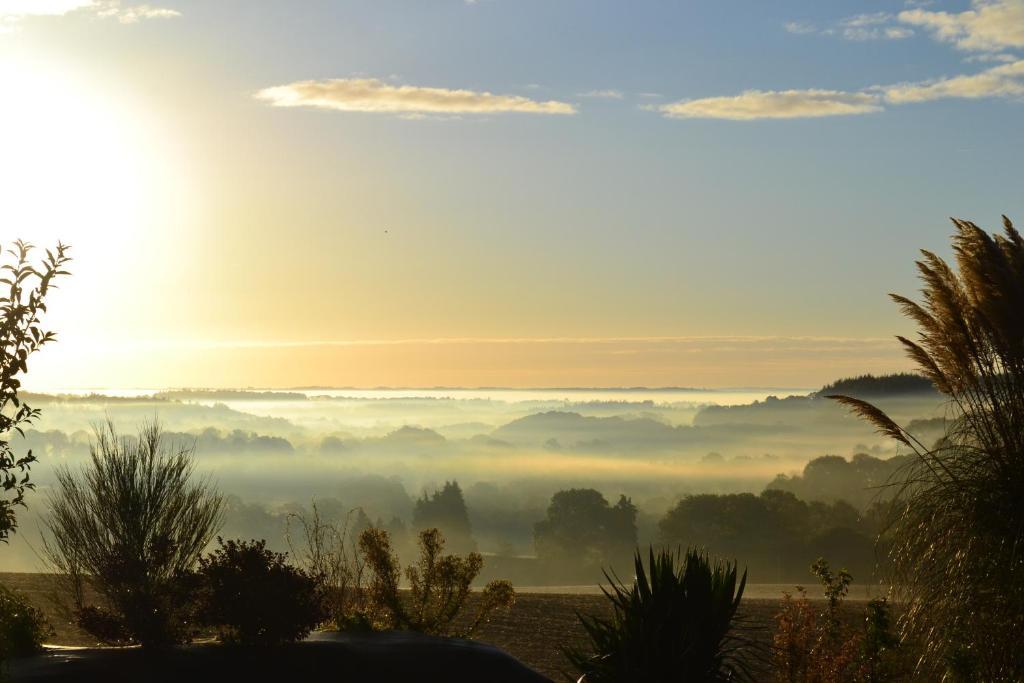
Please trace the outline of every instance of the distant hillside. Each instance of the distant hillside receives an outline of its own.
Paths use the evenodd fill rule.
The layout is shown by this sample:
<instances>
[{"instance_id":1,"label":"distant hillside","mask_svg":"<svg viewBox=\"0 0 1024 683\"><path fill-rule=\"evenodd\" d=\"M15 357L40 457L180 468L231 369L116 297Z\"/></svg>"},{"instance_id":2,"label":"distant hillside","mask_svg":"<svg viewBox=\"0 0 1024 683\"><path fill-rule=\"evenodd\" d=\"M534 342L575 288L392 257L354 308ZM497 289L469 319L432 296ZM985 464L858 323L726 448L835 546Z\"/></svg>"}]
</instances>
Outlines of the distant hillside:
<instances>
[{"instance_id":1,"label":"distant hillside","mask_svg":"<svg viewBox=\"0 0 1024 683\"><path fill-rule=\"evenodd\" d=\"M570 449L591 452L647 453L656 452L678 452L685 449L715 450L748 438L763 438L793 432L795 427L784 424L760 425L726 425L703 428L686 425L672 425L649 418L600 417L584 416L574 412L549 411L534 414L515 420L494 430L489 436L494 439L520 447L541 448L548 450Z\"/></svg>"},{"instance_id":2,"label":"distant hillside","mask_svg":"<svg viewBox=\"0 0 1024 683\"><path fill-rule=\"evenodd\" d=\"M841 379L826 386L816 393L817 397L838 394L856 397L873 397L892 396L912 394L935 393L935 388L931 381L925 377L911 373L899 373L890 375L876 376L868 374L857 377Z\"/></svg>"}]
</instances>

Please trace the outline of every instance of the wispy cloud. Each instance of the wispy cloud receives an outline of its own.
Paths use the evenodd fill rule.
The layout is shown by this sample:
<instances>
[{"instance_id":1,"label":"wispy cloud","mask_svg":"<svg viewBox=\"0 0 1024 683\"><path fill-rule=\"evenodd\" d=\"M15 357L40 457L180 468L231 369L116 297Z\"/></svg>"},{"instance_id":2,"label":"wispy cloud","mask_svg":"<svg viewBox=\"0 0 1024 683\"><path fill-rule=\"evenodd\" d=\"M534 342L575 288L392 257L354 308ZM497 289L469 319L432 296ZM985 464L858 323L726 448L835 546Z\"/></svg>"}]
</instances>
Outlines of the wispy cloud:
<instances>
[{"instance_id":1,"label":"wispy cloud","mask_svg":"<svg viewBox=\"0 0 1024 683\"><path fill-rule=\"evenodd\" d=\"M307 107L352 112L411 114L476 114L521 113L559 115L571 115L578 112L573 104L554 100L540 101L517 95L499 95L484 91L403 85L399 86L387 84L379 79L358 79L337 79L318 81L307 80L263 89L256 94L257 98L278 107Z\"/></svg>"},{"instance_id":2,"label":"wispy cloud","mask_svg":"<svg viewBox=\"0 0 1024 683\"><path fill-rule=\"evenodd\" d=\"M797 21L786 22L783 26L787 32L798 35L808 35L815 34L827 36L838 36L844 39L854 41L883 40L898 40L908 38L914 34L913 30L898 23L897 16L886 12L875 12L856 15L844 18L831 25L821 28L811 22Z\"/></svg>"},{"instance_id":3,"label":"wispy cloud","mask_svg":"<svg viewBox=\"0 0 1024 683\"><path fill-rule=\"evenodd\" d=\"M735 96L714 97L680 101L655 108L668 118L696 118L744 121L760 119L785 119L822 117L870 113L881 110L880 97L871 93L855 93L831 90L810 89L777 91L749 90Z\"/></svg>"},{"instance_id":4,"label":"wispy cloud","mask_svg":"<svg viewBox=\"0 0 1024 683\"><path fill-rule=\"evenodd\" d=\"M957 13L942 11L933 11L921 8L906 9L897 15L901 22L923 28L932 32L936 39L953 44L959 49L967 51L996 52L1009 48L1024 48L1024 0L973 0L970 10Z\"/></svg>"},{"instance_id":5,"label":"wispy cloud","mask_svg":"<svg viewBox=\"0 0 1024 683\"><path fill-rule=\"evenodd\" d=\"M151 6L147 4L122 8L119 4L111 4L97 13L102 17L116 17L121 23L132 24L147 19L163 19L180 17L181 13L172 9Z\"/></svg>"},{"instance_id":6,"label":"wispy cloud","mask_svg":"<svg viewBox=\"0 0 1024 683\"><path fill-rule=\"evenodd\" d=\"M600 99L612 99L619 100L623 99L624 95L621 91L610 89L599 89L580 93L576 96L582 97Z\"/></svg>"},{"instance_id":7,"label":"wispy cloud","mask_svg":"<svg viewBox=\"0 0 1024 683\"><path fill-rule=\"evenodd\" d=\"M951 76L922 81L869 87L854 91L823 89L785 90L747 90L738 95L683 100L648 109L658 111L668 118L705 118L741 121L824 117L879 112L887 105L901 105L947 99L1024 98L1024 59L1006 51L1024 46L1024 0L973 0L972 9L959 13L929 11L922 2L908 3L908 9L896 15L884 12L857 15L845 18L831 28L821 29L811 23L791 22L784 25L786 31L796 34L837 34L849 40L897 39L912 36L912 31L893 22L900 22L929 29L938 40L953 44L957 49L975 51L966 61L998 64L977 73Z\"/></svg>"},{"instance_id":8,"label":"wispy cloud","mask_svg":"<svg viewBox=\"0 0 1024 683\"><path fill-rule=\"evenodd\" d=\"M895 104L917 103L949 98L972 99L998 97L1024 97L1024 59L1015 62L994 67L976 74L951 77L922 83L900 84L884 88L885 101Z\"/></svg>"},{"instance_id":9,"label":"wispy cloud","mask_svg":"<svg viewBox=\"0 0 1024 683\"><path fill-rule=\"evenodd\" d=\"M837 27L838 31L843 38L855 41L878 40L882 39L897 40L907 38L913 35L913 31L907 27L894 25L896 17L890 13L882 12L863 14L848 17L840 21Z\"/></svg>"},{"instance_id":10,"label":"wispy cloud","mask_svg":"<svg viewBox=\"0 0 1024 683\"><path fill-rule=\"evenodd\" d=\"M670 118L700 118L745 121L768 119L810 118L870 113L883 110L883 104L900 105L947 99L1014 98L1024 97L1024 59L1001 64L975 74L956 76L920 82L871 87L857 92L812 89L780 91L749 90L735 96L713 97L680 101L652 108Z\"/></svg>"},{"instance_id":11,"label":"wispy cloud","mask_svg":"<svg viewBox=\"0 0 1024 683\"><path fill-rule=\"evenodd\" d=\"M966 56L964 61L968 63L990 63L994 62L1003 63L1007 63L1017 61L1019 57L1006 53L979 53Z\"/></svg>"}]
</instances>

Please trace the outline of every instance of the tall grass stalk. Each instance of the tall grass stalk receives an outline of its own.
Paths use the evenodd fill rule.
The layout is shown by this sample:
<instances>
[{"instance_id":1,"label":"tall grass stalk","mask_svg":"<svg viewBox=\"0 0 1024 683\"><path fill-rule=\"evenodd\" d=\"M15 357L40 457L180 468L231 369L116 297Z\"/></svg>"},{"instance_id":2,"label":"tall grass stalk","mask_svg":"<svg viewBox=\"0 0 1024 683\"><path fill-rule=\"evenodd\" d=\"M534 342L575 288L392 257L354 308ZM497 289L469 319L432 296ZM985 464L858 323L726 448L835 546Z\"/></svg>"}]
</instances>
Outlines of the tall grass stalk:
<instances>
[{"instance_id":1,"label":"tall grass stalk","mask_svg":"<svg viewBox=\"0 0 1024 683\"><path fill-rule=\"evenodd\" d=\"M891 295L904 314L918 325L917 339L898 338L911 359L948 399L948 433L934 445L925 445L873 404L847 396L831 396L869 421L916 456L892 483L896 496L887 536L891 538L892 582L906 609L901 620L902 635L923 645L918 674L942 675L958 680L1024 680L1024 543L1024 240L1005 216L1003 235L990 235L973 223L954 219L953 249L956 269L928 250L917 264L923 286L920 303L900 295Z\"/></svg>"}]
</instances>

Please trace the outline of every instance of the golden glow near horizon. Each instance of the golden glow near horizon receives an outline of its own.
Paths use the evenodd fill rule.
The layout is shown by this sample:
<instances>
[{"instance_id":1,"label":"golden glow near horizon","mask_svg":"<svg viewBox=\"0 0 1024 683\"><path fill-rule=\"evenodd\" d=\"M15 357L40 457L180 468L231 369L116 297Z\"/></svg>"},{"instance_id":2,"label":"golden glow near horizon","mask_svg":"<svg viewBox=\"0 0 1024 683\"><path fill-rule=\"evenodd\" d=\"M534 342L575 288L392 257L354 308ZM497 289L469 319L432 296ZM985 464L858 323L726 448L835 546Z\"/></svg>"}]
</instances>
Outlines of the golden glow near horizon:
<instances>
[{"instance_id":1,"label":"golden glow near horizon","mask_svg":"<svg viewBox=\"0 0 1024 683\"><path fill-rule=\"evenodd\" d=\"M829 378L909 369L894 339L782 338L657 338L653 339L448 339L330 342L198 342L182 340L66 346L56 345L42 353L33 374L32 387L38 390L185 387L242 387L283 388L304 386L373 387L663 387L820 386ZM119 378L131 378L113 384L107 373L116 366Z\"/></svg>"}]
</instances>

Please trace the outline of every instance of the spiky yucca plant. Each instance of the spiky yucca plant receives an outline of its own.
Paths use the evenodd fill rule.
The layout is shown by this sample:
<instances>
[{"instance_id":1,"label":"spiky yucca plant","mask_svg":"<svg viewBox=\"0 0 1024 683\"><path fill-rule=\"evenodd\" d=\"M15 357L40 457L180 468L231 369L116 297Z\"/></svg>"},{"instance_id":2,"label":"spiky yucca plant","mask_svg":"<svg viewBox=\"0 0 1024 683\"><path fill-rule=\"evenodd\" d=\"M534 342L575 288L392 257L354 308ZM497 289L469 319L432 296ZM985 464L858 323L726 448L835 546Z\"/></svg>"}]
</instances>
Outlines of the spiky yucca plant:
<instances>
[{"instance_id":1,"label":"spiky yucca plant","mask_svg":"<svg viewBox=\"0 0 1024 683\"><path fill-rule=\"evenodd\" d=\"M927 250L917 265L923 285L921 304L899 295L891 296L919 329L918 340L898 338L920 369L948 399L949 432L936 445L926 446L874 405L851 397L833 396L917 455L893 483L897 494L890 531L893 585L907 608L901 621L902 635L925 646L918 673L947 676L955 680L1024 680L1024 545L1024 240L1004 215L1004 234L991 236L970 221L954 220L953 248L957 269Z\"/></svg>"},{"instance_id":2,"label":"spiky yucca plant","mask_svg":"<svg viewBox=\"0 0 1024 683\"><path fill-rule=\"evenodd\" d=\"M632 681L654 682L752 680L742 653L749 647L749 641L732 630L746 581L746 571L739 577L736 563L714 562L698 550L689 550L682 556L677 552L650 549L646 569L639 552L634 555L636 579L629 588L612 575L604 573L610 585L602 588L614 611L610 618L578 615L590 641L590 650L566 649L565 655L576 670L583 674L579 680L585 683Z\"/></svg>"}]
</instances>

